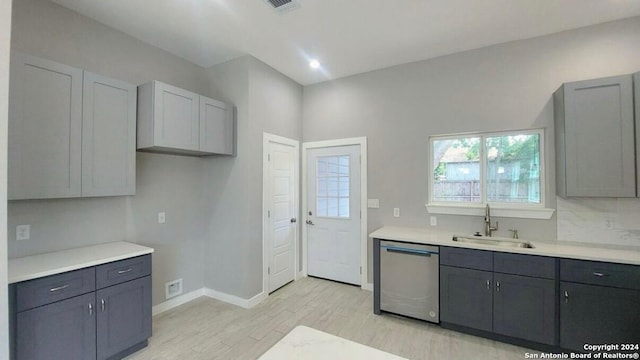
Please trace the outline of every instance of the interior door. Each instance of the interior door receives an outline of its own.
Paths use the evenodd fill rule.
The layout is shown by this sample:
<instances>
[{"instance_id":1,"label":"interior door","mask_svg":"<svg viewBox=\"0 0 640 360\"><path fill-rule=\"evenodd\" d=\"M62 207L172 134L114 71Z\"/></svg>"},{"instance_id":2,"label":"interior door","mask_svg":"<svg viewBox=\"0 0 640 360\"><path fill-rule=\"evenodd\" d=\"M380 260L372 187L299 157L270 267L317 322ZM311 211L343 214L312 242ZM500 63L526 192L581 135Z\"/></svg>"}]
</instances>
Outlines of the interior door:
<instances>
[{"instance_id":1,"label":"interior door","mask_svg":"<svg viewBox=\"0 0 640 360\"><path fill-rule=\"evenodd\" d=\"M268 175L269 179L268 184L268 207L269 211L268 220L269 274L269 293L294 280L295 276L295 247L297 239L297 194L296 186L298 179L296 168L298 160L298 147L271 141L269 142Z\"/></svg>"},{"instance_id":2,"label":"interior door","mask_svg":"<svg viewBox=\"0 0 640 360\"><path fill-rule=\"evenodd\" d=\"M360 223L361 219L360 208L360 145L341 146L309 149L307 153L307 201L306 218L308 251L307 252L307 271L308 275L359 285L361 281L360 268Z\"/></svg>"}]
</instances>

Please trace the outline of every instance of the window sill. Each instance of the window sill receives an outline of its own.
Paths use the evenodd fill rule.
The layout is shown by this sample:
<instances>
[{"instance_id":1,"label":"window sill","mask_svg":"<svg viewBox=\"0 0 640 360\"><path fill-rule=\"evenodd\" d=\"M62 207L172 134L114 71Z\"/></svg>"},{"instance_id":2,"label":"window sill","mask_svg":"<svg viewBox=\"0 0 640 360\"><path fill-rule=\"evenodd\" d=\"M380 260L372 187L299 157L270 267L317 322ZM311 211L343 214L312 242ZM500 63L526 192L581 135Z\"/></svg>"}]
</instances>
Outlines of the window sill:
<instances>
[{"instance_id":1,"label":"window sill","mask_svg":"<svg viewBox=\"0 0 640 360\"><path fill-rule=\"evenodd\" d=\"M491 215L497 217L515 218L534 219L550 219L556 209L548 208L509 208L491 207ZM463 206L457 205L426 204L425 206L428 212L434 214L464 215L473 216L485 216L485 205L467 205Z\"/></svg>"}]
</instances>

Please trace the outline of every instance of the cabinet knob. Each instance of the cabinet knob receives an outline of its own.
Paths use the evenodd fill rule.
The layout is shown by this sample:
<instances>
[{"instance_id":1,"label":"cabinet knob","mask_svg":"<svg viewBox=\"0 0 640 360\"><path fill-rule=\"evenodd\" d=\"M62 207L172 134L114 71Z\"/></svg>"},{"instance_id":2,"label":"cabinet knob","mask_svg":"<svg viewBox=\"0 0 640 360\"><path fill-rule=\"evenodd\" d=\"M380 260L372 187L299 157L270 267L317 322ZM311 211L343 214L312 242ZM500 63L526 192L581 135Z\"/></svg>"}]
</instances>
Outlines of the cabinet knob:
<instances>
[{"instance_id":1,"label":"cabinet knob","mask_svg":"<svg viewBox=\"0 0 640 360\"><path fill-rule=\"evenodd\" d=\"M564 296L565 304L568 304L569 296L568 291L564 291Z\"/></svg>"},{"instance_id":2,"label":"cabinet knob","mask_svg":"<svg viewBox=\"0 0 640 360\"><path fill-rule=\"evenodd\" d=\"M486 280L486 286L487 290L491 290L491 282L490 280Z\"/></svg>"},{"instance_id":3,"label":"cabinet knob","mask_svg":"<svg viewBox=\"0 0 640 360\"><path fill-rule=\"evenodd\" d=\"M101 311L104 312L105 310L105 300L103 299L101 299Z\"/></svg>"},{"instance_id":4,"label":"cabinet knob","mask_svg":"<svg viewBox=\"0 0 640 360\"><path fill-rule=\"evenodd\" d=\"M496 283L496 291L499 292L500 292L500 284L498 280Z\"/></svg>"},{"instance_id":5,"label":"cabinet knob","mask_svg":"<svg viewBox=\"0 0 640 360\"><path fill-rule=\"evenodd\" d=\"M90 316L94 315L93 314L93 306L90 302L88 305L88 311Z\"/></svg>"}]
</instances>

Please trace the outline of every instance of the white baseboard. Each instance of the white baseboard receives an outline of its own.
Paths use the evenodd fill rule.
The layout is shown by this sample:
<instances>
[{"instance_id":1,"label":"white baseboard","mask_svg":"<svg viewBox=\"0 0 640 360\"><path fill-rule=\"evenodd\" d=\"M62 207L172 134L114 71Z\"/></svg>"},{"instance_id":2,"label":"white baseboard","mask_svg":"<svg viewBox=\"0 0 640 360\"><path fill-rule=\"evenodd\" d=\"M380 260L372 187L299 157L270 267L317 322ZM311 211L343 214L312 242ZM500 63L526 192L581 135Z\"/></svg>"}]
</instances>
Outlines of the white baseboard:
<instances>
[{"instance_id":1,"label":"white baseboard","mask_svg":"<svg viewBox=\"0 0 640 360\"><path fill-rule=\"evenodd\" d=\"M204 295L214 299L229 303L238 306L248 309L253 307L258 304L262 301L268 296L266 293L262 292L249 299L240 298L240 297L211 289L205 287L204 291Z\"/></svg>"},{"instance_id":2,"label":"white baseboard","mask_svg":"<svg viewBox=\"0 0 640 360\"><path fill-rule=\"evenodd\" d=\"M373 283L365 283L367 284L362 284L361 287L362 290L373 291Z\"/></svg>"},{"instance_id":3,"label":"white baseboard","mask_svg":"<svg viewBox=\"0 0 640 360\"><path fill-rule=\"evenodd\" d=\"M205 288L201 288L185 294L176 297L168 300L152 307L152 315L156 315L191 301L204 295L205 295Z\"/></svg>"}]
</instances>

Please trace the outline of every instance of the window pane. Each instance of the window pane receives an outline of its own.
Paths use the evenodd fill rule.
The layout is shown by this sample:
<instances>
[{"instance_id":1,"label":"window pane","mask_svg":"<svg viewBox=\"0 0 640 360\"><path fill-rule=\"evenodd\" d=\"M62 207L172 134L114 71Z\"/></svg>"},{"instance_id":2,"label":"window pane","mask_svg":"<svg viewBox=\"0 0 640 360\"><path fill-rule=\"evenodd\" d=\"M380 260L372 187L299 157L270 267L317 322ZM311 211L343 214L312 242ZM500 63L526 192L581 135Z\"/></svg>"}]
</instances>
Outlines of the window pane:
<instances>
[{"instance_id":1,"label":"window pane","mask_svg":"<svg viewBox=\"0 0 640 360\"><path fill-rule=\"evenodd\" d=\"M349 217L349 198L340 198L339 201L339 216L342 217Z\"/></svg>"},{"instance_id":2,"label":"window pane","mask_svg":"<svg viewBox=\"0 0 640 360\"><path fill-rule=\"evenodd\" d=\"M529 203L540 204L540 140L538 134L517 135L487 137L485 141L486 156L487 198L488 202Z\"/></svg>"},{"instance_id":3,"label":"window pane","mask_svg":"<svg viewBox=\"0 0 640 360\"><path fill-rule=\"evenodd\" d=\"M327 216L327 198L325 197L317 197L317 216Z\"/></svg>"},{"instance_id":4,"label":"window pane","mask_svg":"<svg viewBox=\"0 0 640 360\"><path fill-rule=\"evenodd\" d=\"M348 218L350 215L349 203L350 191L349 185L350 177L350 156L347 155L343 156L334 156L318 157L316 165L316 182L317 186L316 191L316 206L317 216L322 217L337 217Z\"/></svg>"},{"instance_id":5,"label":"window pane","mask_svg":"<svg viewBox=\"0 0 640 360\"><path fill-rule=\"evenodd\" d=\"M433 196L432 200L438 202L480 202L480 159L479 155L480 145L480 137L470 137L468 138L434 140L432 149L433 159L433 165L432 174L434 178L433 187Z\"/></svg>"}]
</instances>

